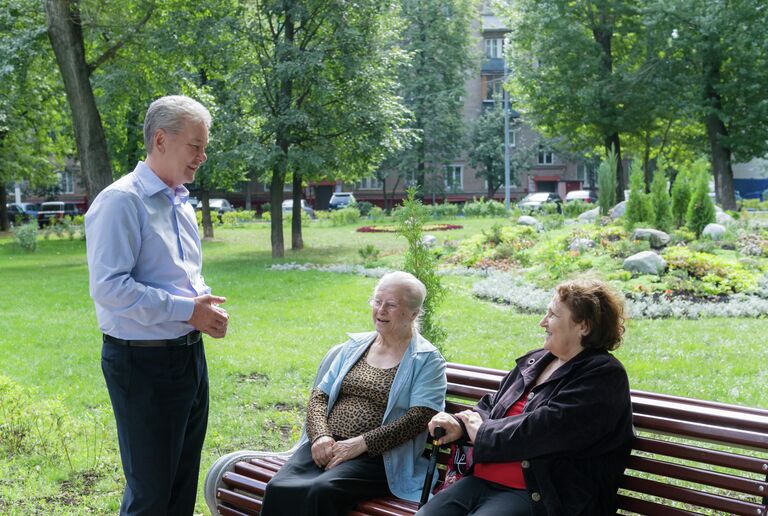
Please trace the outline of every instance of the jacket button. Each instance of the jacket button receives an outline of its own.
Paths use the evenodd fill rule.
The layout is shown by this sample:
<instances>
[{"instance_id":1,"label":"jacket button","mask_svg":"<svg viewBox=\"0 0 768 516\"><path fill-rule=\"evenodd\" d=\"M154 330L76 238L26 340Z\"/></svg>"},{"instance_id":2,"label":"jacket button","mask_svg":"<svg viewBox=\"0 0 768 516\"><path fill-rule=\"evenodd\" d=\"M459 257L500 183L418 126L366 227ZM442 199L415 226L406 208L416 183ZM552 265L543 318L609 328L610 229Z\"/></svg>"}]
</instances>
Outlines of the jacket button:
<instances>
[{"instance_id":1,"label":"jacket button","mask_svg":"<svg viewBox=\"0 0 768 516\"><path fill-rule=\"evenodd\" d=\"M536 492L535 492L533 493L532 493L531 497L534 502L538 502L541 500L541 496L540 493Z\"/></svg>"},{"instance_id":2,"label":"jacket button","mask_svg":"<svg viewBox=\"0 0 768 516\"><path fill-rule=\"evenodd\" d=\"M535 394L532 391L528 393L527 399L529 400L533 399Z\"/></svg>"},{"instance_id":3,"label":"jacket button","mask_svg":"<svg viewBox=\"0 0 768 516\"><path fill-rule=\"evenodd\" d=\"M521 463L521 467L524 469L528 469L530 466L530 462L527 460L523 460Z\"/></svg>"}]
</instances>

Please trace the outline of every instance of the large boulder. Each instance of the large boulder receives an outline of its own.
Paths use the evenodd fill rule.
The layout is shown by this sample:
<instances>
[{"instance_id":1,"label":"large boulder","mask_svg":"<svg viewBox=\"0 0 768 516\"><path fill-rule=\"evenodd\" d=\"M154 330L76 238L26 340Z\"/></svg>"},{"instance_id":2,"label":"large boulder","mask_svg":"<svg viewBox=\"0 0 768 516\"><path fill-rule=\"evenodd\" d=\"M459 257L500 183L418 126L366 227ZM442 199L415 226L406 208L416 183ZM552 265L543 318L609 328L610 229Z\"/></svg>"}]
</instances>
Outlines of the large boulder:
<instances>
[{"instance_id":1,"label":"large boulder","mask_svg":"<svg viewBox=\"0 0 768 516\"><path fill-rule=\"evenodd\" d=\"M531 216L523 215L525 216L520 216L517 221L517 224L520 225L532 226L537 227L539 224L536 218L535 218Z\"/></svg>"},{"instance_id":2,"label":"large boulder","mask_svg":"<svg viewBox=\"0 0 768 516\"><path fill-rule=\"evenodd\" d=\"M610 210L609 213L610 217L614 220L624 215L626 211L626 201L621 201Z\"/></svg>"},{"instance_id":3,"label":"large boulder","mask_svg":"<svg viewBox=\"0 0 768 516\"><path fill-rule=\"evenodd\" d=\"M569 247L569 251L577 251L581 252L590 249L594 248L595 242L588 238L575 238L570 242Z\"/></svg>"},{"instance_id":4,"label":"large boulder","mask_svg":"<svg viewBox=\"0 0 768 516\"><path fill-rule=\"evenodd\" d=\"M639 228L634 231L631 239L638 240L649 240L652 248L660 249L668 245L671 239L670 235L662 231L650 228Z\"/></svg>"},{"instance_id":5,"label":"large boulder","mask_svg":"<svg viewBox=\"0 0 768 516\"><path fill-rule=\"evenodd\" d=\"M423 236L422 241L422 242L424 246L429 248L433 247L438 244L437 243L437 238L433 235L428 234Z\"/></svg>"},{"instance_id":6,"label":"large boulder","mask_svg":"<svg viewBox=\"0 0 768 516\"><path fill-rule=\"evenodd\" d=\"M580 222L589 222L587 223L594 222L599 216L599 208L595 208L584 212L579 215L577 219Z\"/></svg>"},{"instance_id":7,"label":"large boulder","mask_svg":"<svg viewBox=\"0 0 768 516\"><path fill-rule=\"evenodd\" d=\"M666 261L659 255L652 251L643 251L625 259L623 263L623 269L635 273L659 275L665 271L667 267Z\"/></svg>"},{"instance_id":8,"label":"large boulder","mask_svg":"<svg viewBox=\"0 0 768 516\"><path fill-rule=\"evenodd\" d=\"M725 226L715 223L710 223L703 229L702 233L702 237L708 238L712 240L721 240L726 232Z\"/></svg>"},{"instance_id":9,"label":"large boulder","mask_svg":"<svg viewBox=\"0 0 768 516\"><path fill-rule=\"evenodd\" d=\"M732 216L725 212L721 210L716 212L716 223L722 225L730 224L735 222Z\"/></svg>"}]
</instances>

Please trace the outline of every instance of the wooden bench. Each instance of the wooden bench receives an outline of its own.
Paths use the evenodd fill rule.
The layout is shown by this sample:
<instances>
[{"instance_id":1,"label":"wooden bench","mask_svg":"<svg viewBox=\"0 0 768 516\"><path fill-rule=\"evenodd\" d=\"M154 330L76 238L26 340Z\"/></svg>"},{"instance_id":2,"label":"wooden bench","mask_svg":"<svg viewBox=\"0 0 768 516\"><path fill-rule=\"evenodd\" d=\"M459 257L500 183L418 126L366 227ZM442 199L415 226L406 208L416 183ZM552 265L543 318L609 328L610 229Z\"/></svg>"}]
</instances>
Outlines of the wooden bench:
<instances>
[{"instance_id":1,"label":"wooden bench","mask_svg":"<svg viewBox=\"0 0 768 516\"><path fill-rule=\"evenodd\" d=\"M768 515L768 410L752 408L632 390L632 402L637 435L619 494L621 514L676 515L705 513L714 514ZM207 474L205 486L206 501L213 514L232 515L259 514L265 486L294 450L283 452L235 452L219 459ZM447 411L456 412L472 406L483 394L495 392L506 371L449 363L447 368L448 386ZM402 515L415 513L418 504L389 497L361 502L350 515ZM447 461L447 450L441 450L441 464Z\"/></svg>"}]
</instances>

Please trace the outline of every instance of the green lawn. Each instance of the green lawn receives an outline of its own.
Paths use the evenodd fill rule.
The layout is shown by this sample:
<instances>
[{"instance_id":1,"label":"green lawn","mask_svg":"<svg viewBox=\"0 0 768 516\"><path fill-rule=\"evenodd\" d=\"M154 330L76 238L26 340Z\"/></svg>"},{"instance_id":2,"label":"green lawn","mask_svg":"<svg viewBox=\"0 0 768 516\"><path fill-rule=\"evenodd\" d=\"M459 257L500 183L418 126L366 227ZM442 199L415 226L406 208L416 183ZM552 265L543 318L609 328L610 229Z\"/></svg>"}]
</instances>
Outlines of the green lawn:
<instances>
[{"instance_id":1,"label":"green lawn","mask_svg":"<svg viewBox=\"0 0 768 516\"><path fill-rule=\"evenodd\" d=\"M42 240L36 253L25 254L8 238L0 240L0 273L4 281L0 307L0 376L13 382L0 382L0 514L68 514L116 512L122 488L114 425L100 366L100 337L88 291L84 241ZM269 226L255 225L246 229L216 229L216 240L204 244L206 280L215 293L229 298L225 306L231 315L228 337L219 341L207 340L211 390L211 415L203 459L198 511L205 514L201 480L210 464L223 453L242 448L261 449L287 449L300 430L303 408L318 361L329 347L345 340L345 332L371 329L367 299L376 280L353 275L316 272L270 271ZM768 378L765 320L713 319L697 321L644 320L630 321L624 346L616 352L627 368L633 388L756 406L765 406ZM516 314L510 310L471 297L472 277L446 277L448 293L440 314L449 336L445 346L448 359L508 369L519 354L540 345L543 335L536 316ZM392 234L354 232L354 226L336 228L315 224L305 229L305 251L288 251L282 262L359 263L357 249L370 242L380 249L383 263L394 267L401 261L405 241ZM493 219L459 221L466 229L436 234L438 238L455 240L491 226Z\"/></svg>"}]
</instances>

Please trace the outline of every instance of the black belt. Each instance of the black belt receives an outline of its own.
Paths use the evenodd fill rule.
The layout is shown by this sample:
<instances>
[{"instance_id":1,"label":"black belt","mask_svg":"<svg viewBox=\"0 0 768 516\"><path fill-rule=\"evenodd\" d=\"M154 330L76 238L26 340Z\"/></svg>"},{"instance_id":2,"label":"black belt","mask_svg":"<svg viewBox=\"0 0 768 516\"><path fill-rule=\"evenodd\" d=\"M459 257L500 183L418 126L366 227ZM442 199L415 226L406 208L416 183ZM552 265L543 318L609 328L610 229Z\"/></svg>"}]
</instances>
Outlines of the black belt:
<instances>
[{"instance_id":1,"label":"black belt","mask_svg":"<svg viewBox=\"0 0 768 516\"><path fill-rule=\"evenodd\" d=\"M128 340L116 338L106 334L103 334L103 341L124 346L145 347L157 347L184 346L193 345L201 341L202 335L200 331L195 330L183 336L174 339L152 340Z\"/></svg>"}]
</instances>

